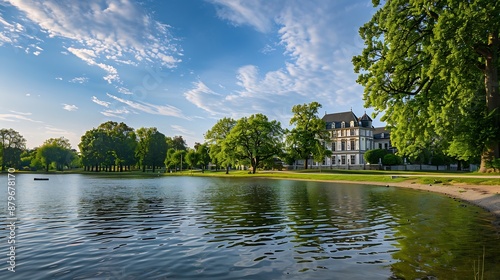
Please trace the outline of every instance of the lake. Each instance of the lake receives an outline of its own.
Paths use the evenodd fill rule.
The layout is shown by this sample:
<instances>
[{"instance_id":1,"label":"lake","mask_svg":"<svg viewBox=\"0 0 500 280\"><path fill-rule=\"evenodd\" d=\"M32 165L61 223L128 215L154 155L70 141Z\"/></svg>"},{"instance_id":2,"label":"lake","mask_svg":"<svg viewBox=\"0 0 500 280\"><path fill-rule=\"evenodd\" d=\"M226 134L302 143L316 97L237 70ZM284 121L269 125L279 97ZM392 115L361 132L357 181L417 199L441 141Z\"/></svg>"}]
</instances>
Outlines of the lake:
<instances>
[{"instance_id":1,"label":"lake","mask_svg":"<svg viewBox=\"0 0 500 280\"><path fill-rule=\"evenodd\" d=\"M125 178L77 174L51 175L16 174L17 231L16 236L16 272L7 271L9 230L3 225L0 231L1 269L0 278L7 279L474 279L474 268L484 253L485 279L500 279L500 230L495 224L495 217L479 208L438 194L390 187L285 180L187 177ZM7 219L7 178L5 174L0 176L2 187L0 192L1 220ZM33 177L48 177L50 181L34 181Z\"/></svg>"}]
</instances>

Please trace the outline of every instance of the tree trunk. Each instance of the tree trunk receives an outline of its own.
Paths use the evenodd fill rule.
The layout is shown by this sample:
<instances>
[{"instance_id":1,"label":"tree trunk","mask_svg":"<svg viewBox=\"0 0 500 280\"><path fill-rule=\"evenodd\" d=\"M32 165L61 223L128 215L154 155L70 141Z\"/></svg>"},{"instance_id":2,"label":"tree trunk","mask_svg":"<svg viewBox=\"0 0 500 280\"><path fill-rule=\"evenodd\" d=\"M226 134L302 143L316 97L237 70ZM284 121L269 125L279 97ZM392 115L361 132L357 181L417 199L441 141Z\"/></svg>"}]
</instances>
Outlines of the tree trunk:
<instances>
[{"instance_id":1,"label":"tree trunk","mask_svg":"<svg viewBox=\"0 0 500 280\"><path fill-rule=\"evenodd\" d=\"M486 99L487 110L488 114L493 112L493 127L498 128L500 124L500 97L498 75L498 55L500 40L499 42L498 33L489 34L488 45L490 49L490 53L485 58L485 71L484 69L485 77ZM481 156L480 172L487 172L492 169L488 166L493 160L500 157L500 148L498 135L495 135L494 139L487 143Z\"/></svg>"},{"instance_id":2,"label":"tree trunk","mask_svg":"<svg viewBox=\"0 0 500 280\"><path fill-rule=\"evenodd\" d=\"M257 167L258 163L257 159L253 158L251 161L252 166L253 170L252 169L252 174L255 174L256 172Z\"/></svg>"},{"instance_id":3,"label":"tree trunk","mask_svg":"<svg viewBox=\"0 0 500 280\"><path fill-rule=\"evenodd\" d=\"M307 157L305 158L304 169L308 169L308 159L310 158Z\"/></svg>"},{"instance_id":4,"label":"tree trunk","mask_svg":"<svg viewBox=\"0 0 500 280\"><path fill-rule=\"evenodd\" d=\"M229 164L227 164L226 167L226 173L224 174L229 174Z\"/></svg>"}]
</instances>

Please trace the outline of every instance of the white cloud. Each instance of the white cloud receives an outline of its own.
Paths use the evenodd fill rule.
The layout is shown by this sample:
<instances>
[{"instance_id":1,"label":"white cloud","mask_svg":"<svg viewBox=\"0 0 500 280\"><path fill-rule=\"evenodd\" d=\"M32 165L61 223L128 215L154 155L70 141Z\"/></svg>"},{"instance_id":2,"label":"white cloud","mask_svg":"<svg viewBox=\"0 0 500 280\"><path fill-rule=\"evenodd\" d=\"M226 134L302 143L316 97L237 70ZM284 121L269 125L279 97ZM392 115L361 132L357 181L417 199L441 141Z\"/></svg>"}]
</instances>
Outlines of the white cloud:
<instances>
[{"instance_id":1,"label":"white cloud","mask_svg":"<svg viewBox=\"0 0 500 280\"><path fill-rule=\"evenodd\" d=\"M27 121L37 123L43 123L40 121L34 120L30 118L26 117L26 115L22 113L17 113L13 114L0 114L0 121L15 122L23 121Z\"/></svg>"},{"instance_id":2,"label":"white cloud","mask_svg":"<svg viewBox=\"0 0 500 280\"><path fill-rule=\"evenodd\" d=\"M54 79L62 81L64 79L61 77L57 77Z\"/></svg>"},{"instance_id":3,"label":"white cloud","mask_svg":"<svg viewBox=\"0 0 500 280\"><path fill-rule=\"evenodd\" d=\"M107 96L119 102L123 103L127 105L133 109L147 113L155 115L159 115L176 117L186 119L191 119L183 115L181 110L173 106L169 105L157 105L145 102L128 100L107 93Z\"/></svg>"},{"instance_id":4,"label":"white cloud","mask_svg":"<svg viewBox=\"0 0 500 280\"><path fill-rule=\"evenodd\" d=\"M21 112L12 110L9 112L19 115L28 116L33 114L30 112Z\"/></svg>"},{"instance_id":5,"label":"white cloud","mask_svg":"<svg viewBox=\"0 0 500 280\"><path fill-rule=\"evenodd\" d=\"M126 109L118 109L114 110L106 110L101 112L101 114L102 114L109 117L114 117L122 119L126 119L121 115L125 115L130 113L131 112Z\"/></svg>"},{"instance_id":6,"label":"white cloud","mask_svg":"<svg viewBox=\"0 0 500 280\"><path fill-rule=\"evenodd\" d=\"M194 132L183 127L179 125L171 125L171 128L175 131L179 132L184 135L195 135L195 133Z\"/></svg>"},{"instance_id":7,"label":"white cloud","mask_svg":"<svg viewBox=\"0 0 500 280\"><path fill-rule=\"evenodd\" d=\"M104 101L100 100L95 96L92 96L92 101L97 104L103 106L107 108L112 103Z\"/></svg>"},{"instance_id":8,"label":"white cloud","mask_svg":"<svg viewBox=\"0 0 500 280\"><path fill-rule=\"evenodd\" d=\"M276 8L271 4L276 4L278 1L272 1L273 3L269 1L251 1L251 3L240 0L210 0L216 7L218 16L231 22L237 26L240 25L248 25L252 26L261 32L267 32L271 30L273 25L273 18L269 15L272 15Z\"/></svg>"},{"instance_id":9,"label":"white cloud","mask_svg":"<svg viewBox=\"0 0 500 280\"><path fill-rule=\"evenodd\" d=\"M184 93L184 95L188 101L200 108L204 110L213 115L219 114L224 107L223 98L221 95L216 93L206 86L203 82L199 81L194 83L193 82L194 88Z\"/></svg>"},{"instance_id":10,"label":"white cloud","mask_svg":"<svg viewBox=\"0 0 500 280\"><path fill-rule=\"evenodd\" d=\"M351 58L361 50L355 25L346 23L352 20L343 5L335 1L269 1L261 0L249 1L211 0L216 6L220 17L231 22L235 25L250 25L258 31L269 33L274 31L284 51L284 65L262 73L257 65L245 65L240 67L235 74L235 82L239 89L224 91L221 97L199 86L202 80L184 94L189 101L212 115L236 115L242 111L252 113L261 112L278 117L289 116L292 106L296 104L318 101L327 109L346 110L355 103L362 107L362 87L355 83L356 77L352 69ZM273 51L271 45L266 45L262 51ZM370 8L358 3L357 9Z\"/></svg>"},{"instance_id":11,"label":"white cloud","mask_svg":"<svg viewBox=\"0 0 500 280\"><path fill-rule=\"evenodd\" d=\"M87 82L88 80L88 78L86 77L76 77L72 79L68 82L74 83L78 83L82 84Z\"/></svg>"},{"instance_id":12,"label":"white cloud","mask_svg":"<svg viewBox=\"0 0 500 280\"><path fill-rule=\"evenodd\" d=\"M75 105L65 104L63 102L62 106L63 104L63 109L69 111L75 111L79 108Z\"/></svg>"},{"instance_id":13,"label":"white cloud","mask_svg":"<svg viewBox=\"0 0 500 280\"><path fill-rule=\"evenodd\" d=\"M51 0L40 1L22 0L8 0L6 1L23 13L31 24L35 24L41 31L50 37L59 37L67 40L69 44L65 49L90 65L99 67L105 71L104 79L111 83L120 80L116 65L136 65L141 62L158 63L166 67L175 67L181 60L182 50L175 44L175 40L169 32L170 27L155 20L134 1L126 0L110 0L80 1L74 2ZM18 36L29 36L23 33L25 29L15 18L5 19L0 16L0 23L8 32L0 32L0 43L12 43L19 44ZM42 50L37 48L37 53Z\"/></svg>"}]
</instances>

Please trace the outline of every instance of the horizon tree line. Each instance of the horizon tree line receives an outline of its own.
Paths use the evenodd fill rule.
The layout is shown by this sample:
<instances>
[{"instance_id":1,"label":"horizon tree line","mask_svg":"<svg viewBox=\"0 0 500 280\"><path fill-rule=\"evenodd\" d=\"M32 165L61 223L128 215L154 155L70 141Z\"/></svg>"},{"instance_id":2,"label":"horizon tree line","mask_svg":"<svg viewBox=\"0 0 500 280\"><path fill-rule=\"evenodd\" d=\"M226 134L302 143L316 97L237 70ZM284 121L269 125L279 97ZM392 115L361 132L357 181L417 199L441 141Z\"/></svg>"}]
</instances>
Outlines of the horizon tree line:
<instances>
[{"instance_id":1,"label":"horizon tree line","mask_svg":"<svg viewBox=\"0 0 500 280\"><path fill-rule=\"evenodd\" d=\"M304 168L308 169L308 160L313 159L318 162L331 155L331 151L326 148L324 143L329 141L325 122L317 116L321 105L317 101L312 103L295 105L292 109L293 116L290 120L291 129L284 129L279 122L259 113L236 120L226 117L219 120L204 135L205 143L195 143L193 148L188 147L182 136L167 137L155 127L134 129L122 122L108 121L85 132L79 144L80 153L71 148L69 141L63 137L47 139L41 146L31 150L26 150L26 140L14 129L0 129L0 158L3 170L8 167L50 171L49 169L61 170L82 167L84 171L122 172L137 169L155 172L159 168L164 168L169 172L180 170L199 168L204 172L211 162L216 170L224 169L227 174L231 168L249 167L253 174L259 168L273 169L280 161L291 165L298 160L304 160ZM410 162L421 163L427 161L439 164L464 161L460 158L448 155L445 150L439 150L435 146L433 150L423 148L419 153L405 154L387 156L386 164L399 164L404 155ZM371 162L372 152L364 154L367 162ZM479 161L481 155L478 151L473 160ZM493 163L494 168L499 169Z\"/></svg>"}]
</instances>

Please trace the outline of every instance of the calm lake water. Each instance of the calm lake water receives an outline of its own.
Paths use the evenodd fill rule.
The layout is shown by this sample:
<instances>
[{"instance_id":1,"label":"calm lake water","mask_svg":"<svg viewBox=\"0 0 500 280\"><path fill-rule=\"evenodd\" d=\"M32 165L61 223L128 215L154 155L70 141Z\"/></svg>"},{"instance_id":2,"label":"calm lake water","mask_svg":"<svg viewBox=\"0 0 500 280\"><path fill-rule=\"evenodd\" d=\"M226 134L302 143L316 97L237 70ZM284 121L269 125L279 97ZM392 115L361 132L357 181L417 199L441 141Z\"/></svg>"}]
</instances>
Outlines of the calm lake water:
<instances>
[{"instance_id":1,"label":"calm lake water","mask_svg":"<svg viewBox=\"0 0 500 280\"><path fill-rule=\"evenodd\" d=\"M473 267L485 250L485 279L500 279L500 243L499 228L494 225L494 217L479 208L436 194L386 187L282 180L201 178L195 177L121 178L86 175L46 175L50 181L33 181L37 175L16 175L17 191L16 195L18 226L16 241L16 273L7 272L8 232L3 225L0 233L1 279L368 279L474 279ZM2 222L7 216L7 177L2 175L0 197Z\"/></svg>"}]
</instances>

